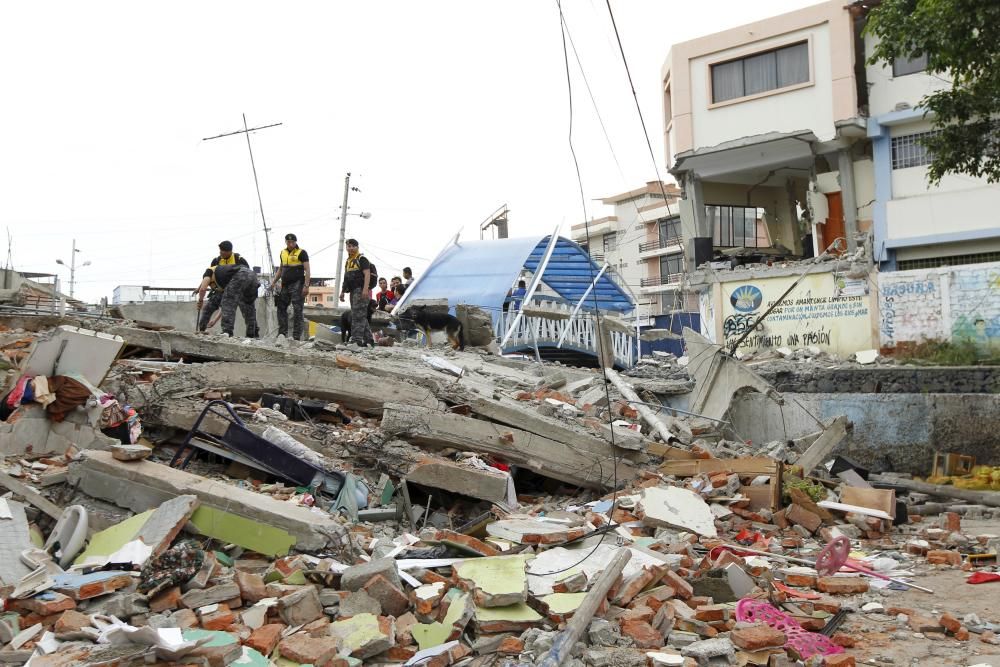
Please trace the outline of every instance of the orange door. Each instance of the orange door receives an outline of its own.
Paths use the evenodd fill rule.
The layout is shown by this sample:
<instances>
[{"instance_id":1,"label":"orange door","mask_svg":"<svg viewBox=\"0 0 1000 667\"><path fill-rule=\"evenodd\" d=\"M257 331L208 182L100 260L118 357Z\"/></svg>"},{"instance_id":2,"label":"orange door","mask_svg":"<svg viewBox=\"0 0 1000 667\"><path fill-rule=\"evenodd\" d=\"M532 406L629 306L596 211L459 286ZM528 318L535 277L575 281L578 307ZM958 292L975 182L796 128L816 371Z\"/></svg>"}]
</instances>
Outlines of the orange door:
<instances>
[{"instance_id":1,"label":"orange door","mask_svg":"<svg viewBox=\"0 0 1000 667\"><path fill-rule=\"evenodd\" d=\"M819 253L827 248L838 238L845 238L845 243L842 247L846 248L846 232L841 192L826 193L828 201L828 217L825 224L821 226L822 242L819 248Z\"/></svg>"}]
</instances>

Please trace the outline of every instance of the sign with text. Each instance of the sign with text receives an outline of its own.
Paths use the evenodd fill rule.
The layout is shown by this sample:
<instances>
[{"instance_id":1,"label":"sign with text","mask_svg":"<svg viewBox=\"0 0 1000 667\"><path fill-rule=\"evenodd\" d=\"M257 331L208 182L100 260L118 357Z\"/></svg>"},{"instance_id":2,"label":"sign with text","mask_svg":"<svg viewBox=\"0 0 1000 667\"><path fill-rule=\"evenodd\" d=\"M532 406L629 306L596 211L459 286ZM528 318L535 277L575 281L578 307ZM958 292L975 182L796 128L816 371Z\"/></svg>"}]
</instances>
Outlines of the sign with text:
<instances>
[{"instance_id":1,"label":"sign with text","mask_svg":"<svg viewBox=\"0 0 1000 667\"><path fill-rule=\"evenodd\" d=\"M754 325L758 318L774 304L795 280L796 276L754 279L747 281L722 283L722 340L727 347L749 330L753 329L740 345L739 351L750 352L760 349L785 347L793 349L814 346L844 358L858 351L878 347L872 336L869 285L867 278L851 278L842 274L825 272L806 276L792 292L772 310L762 323Z\"/></svg>"}]
</instances>

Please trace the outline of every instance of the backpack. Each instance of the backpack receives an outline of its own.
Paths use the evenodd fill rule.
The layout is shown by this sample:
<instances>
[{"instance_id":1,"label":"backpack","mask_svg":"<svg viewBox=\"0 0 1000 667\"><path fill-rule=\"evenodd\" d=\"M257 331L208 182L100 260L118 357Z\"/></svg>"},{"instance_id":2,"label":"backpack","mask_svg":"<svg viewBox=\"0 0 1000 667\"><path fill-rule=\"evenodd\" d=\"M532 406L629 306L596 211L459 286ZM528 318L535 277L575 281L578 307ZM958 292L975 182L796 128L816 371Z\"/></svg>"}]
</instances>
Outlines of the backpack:
<instances>
[{"instance_id":1,"label":"backpack","mask_svg":"<svg viewBox=\"0 0 1000 667\"><path fill-rule=\"evenodd\" d=\"M369 284L368 288L373 289L377 286L378 282L378 274L376 266L369 260L370 268L369 266L370 275L369 280Z\"/></svg>"}]
</instances>

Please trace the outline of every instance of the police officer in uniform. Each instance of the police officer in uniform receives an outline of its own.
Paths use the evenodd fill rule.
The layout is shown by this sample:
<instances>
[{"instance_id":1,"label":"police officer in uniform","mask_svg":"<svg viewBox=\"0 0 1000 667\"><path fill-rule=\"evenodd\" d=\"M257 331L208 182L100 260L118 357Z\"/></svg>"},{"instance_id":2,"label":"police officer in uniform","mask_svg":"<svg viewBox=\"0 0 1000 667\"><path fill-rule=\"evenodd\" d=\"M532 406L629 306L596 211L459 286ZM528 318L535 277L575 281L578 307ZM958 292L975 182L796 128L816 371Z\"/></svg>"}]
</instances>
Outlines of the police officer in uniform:
<instances>
[{"instance_id":1,"label":"police officer in uniform","mask_svg":"<svg viewBox=\"0 0 1000 667\"><path fill-rule=\"evenodd\" d=\"M287 309L290 303L293 309L292 336L295 340L301 340L304 326L303 309L305 297L309 294L310 270L308 253L298 246L296 234L290 233L285 236L286 248L281 251L279 267L270 286L272 291L277 283L281 281L281 288L274 298L277 309L278 333L287 337L288 333L288 318Z\"/></svg>"},{"instance_id":2,"label":"police officer in uniform","mask_svg":"<svg viewBox=\"0 0 1000 667\"><path fill-rule=\"evenodd\" d=\"M200 314L197 331L202 332L206 331L214 313L221 307L223 289L214 280L214 274L212 267L223 265L241 265L249 268L248 262L241 256L233 251L233 245L229 240L219 243L219 255L211 261L210 266L203 275L203 284L205 277L209 279L207 283L198 288L198 307ZM210 290L207 308L201 305L204 299L206 290Z\"/></svg>"},{"instance_id":3,"label":"police officer in uniform","mask_svg":"<svg viewBox=\"0 0 1000 667\"><path fill-rule=\"evenodd\" d=\"M255 304L259 285L256 274L245 264L218 264L208 269L199 289L199 307L201 307L201 297L209 284L214 284L222 290L221 307L221 323L223 335L234 336L235 316L237 308L242 312L245 321L247 337L253 338L258 336L258 327L256 319Z\"/></svg>"},{"instance_id":4,"label":"police officer in uniform","mask_svg":"<svg viewBox=\"0 0 1000 667\"><path fill-rule=\"evenodd\" d=\"M359 252L359 242L354 239L348 239L345 244L348 255L345 265L343 282L339 298L343 303L345 294L350 294L351 320L351 341L361 346L374 345L374 340L368 320L368 306L371 299L371 263Z\"/></svg>"}]
</instances>

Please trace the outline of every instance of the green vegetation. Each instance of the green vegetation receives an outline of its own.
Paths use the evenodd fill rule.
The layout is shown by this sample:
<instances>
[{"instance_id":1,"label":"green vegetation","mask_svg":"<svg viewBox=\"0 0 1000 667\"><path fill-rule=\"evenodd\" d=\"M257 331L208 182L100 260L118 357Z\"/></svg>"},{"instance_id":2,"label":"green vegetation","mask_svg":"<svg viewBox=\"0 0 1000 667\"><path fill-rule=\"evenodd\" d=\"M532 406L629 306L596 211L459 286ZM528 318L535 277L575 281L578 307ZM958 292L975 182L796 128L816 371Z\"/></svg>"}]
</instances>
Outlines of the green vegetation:
<instances>
[{"instance_id":1,"label":"green vegetation","mask_svg":"<svg viewBox=\"0 0 1000 667\"><path fill-rule=\"evenodd\" d=\"M994 0L883 0L873 5L865 31L879 39L869 62L873 63L926 57L926 72L951 85L922 98L919 105L928 111L936 133L921 141L934 156L928 170L928 181L936 185L945 174L952 173L984 178L991 182L1000 181L1000 152L997 148L1000 137L996 116L1000 102L1000 3Z\"/></svg>"},{"instance_id":2,"label":"green vegetation","mask_svg":"<svg viewBox=\"0 0 1000 667\"><path fill-rule=\"evenodd\" d=\"M991 356L979 348L972 341L959 339L954 341L928 340L907 348L895 356L902 362L925 365L958 366L985 365L1000 365L1000 359L995 353Z\"/></svg>"}]
</instances>

